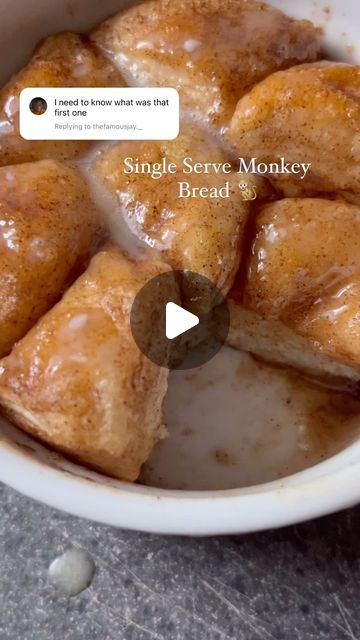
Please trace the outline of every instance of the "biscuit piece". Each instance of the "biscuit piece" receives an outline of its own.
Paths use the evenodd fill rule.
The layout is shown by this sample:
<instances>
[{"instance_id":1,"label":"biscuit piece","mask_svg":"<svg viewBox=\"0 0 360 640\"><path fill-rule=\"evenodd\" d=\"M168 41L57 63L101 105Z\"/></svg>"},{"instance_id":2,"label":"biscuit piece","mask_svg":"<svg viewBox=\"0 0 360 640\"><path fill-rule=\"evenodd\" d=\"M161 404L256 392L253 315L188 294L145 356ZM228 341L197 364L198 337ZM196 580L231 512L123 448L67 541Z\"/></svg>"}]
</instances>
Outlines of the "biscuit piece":
<instances>
[{"instance_id":1,"label":"biscuit piece","mask_svg":"<svg viewBox=\"0 0 360 640\"><path fill-rule=\"evenodd\" d=\"M12 347L59 298L65 287L71 283L85 266L99 239L101 227L94 205L89 196L87 185L79 172L56 161L47 160L0 168L0 277L1 281L0 298L0 356L7 354Z\"/></svg>"},{"instance_id":2,"label":"biscuit piece","mask_svg":"<svg viewBox=\"0 0 360 640\"><path fill-rule=\"evenodd\" d=\"M59 140L55 141L29 141L22 138L19 133L19 96L22 90L28 87L119 87L124 86L124 82L119 72L97 50L85 37L65 32L50 37L37 47L29 63L7 83L0 93L0 165L5 165L50 158L59 160L75 158L86 151L93 143L86 141Z\"/></svg>"},{"instance_id":3,"label":"biscuit piece","mask_svg":"<svg viewBox=\"0 0 360 640\"><path fill-rule=\"evenodd\" d=\"M231 293L231 329L228 342L233 346L251 351L269 360L291 365L317 375L328 374L359 380L360 374L360 342L359 319L360 273L360 207L340 201L310 199L286 199L261 207L256 220L256 233L247 267Z\"/></svg>"},{"instance_id":4,"label":"biscuit piece","mask_svg":"<svg viewBox=\"0 0 360 640\"><path fill-rule=\"evenodd\" d=\"M135 235L148 246L163 252L163 256L173 269L190 270L206 277L226 295L231 287L239 264L242 237L249 210L249 202L244 200L241 188L244 183L257 188L257 194L260 198L266 189L265 181L255 176L244 176L236 173L229 164L230 173L216 173L214 167L209 167L209 173L185 172L184 159L190 159L192 168L199 161L201 171L204 163L225 163L229 160L220 149L195 127L184 127L176 140L168 142L120 142L112 146L96 157L92 168L96 178L113 196L118 208L116 216L112 223L116 236L121 236L124 217L127 224ZM176 165L177 171L153 178L150 174L132 171L135 160L150 164L154 171L154 163L161 162L163 158ZM190 188L204 189L193 197L184 197L188 193L185 189L181 198L181 183L188 184ZM211 197L211 189L224 190L219 194ZM228 182L228 196L224 191ZM128 157L131 161L130 165L125 162ZM193 293L188 290L188 298Z\"/></svg>"},{"instance_id":5,"label":"biscuit piece","mask_svg":"<svg viewBox=\"0 0 360 640\"><path fill-rule=\"evenodd\" d=\"M123 480L134 481L156 442L165 435L161 415L161 405L167 386L168 370L154 364L140 352L132 337L129 320L132 302L139 289L152 277L169 270L166 264L155 259L136 262L114 247L108 247L94 257L85 273L74 283L61 300L14 348L10 355L0 362L0 403L5 414L23 429L43 442L96 470ZM165 300L176 295L175 283L171 291L163 287L159 294ZM155 318L149 317L149 337L156 322Z\"/></svg>"},{"instance_id":6,"label":"biscuit piece","mask_svg":"<svg viewBox=\"0 0 360 640\"><path fill-rule=\"evenodd\" d=\"M114 62L130 83L145 86L171 86L180 90L181 104L184 111L217 131L228 125L238 99L259 81L276 70L286 68L294 64L317 59L319 51L319 32L310 22L290 19L280 11L264 3L247 0L183 0L176 2L169 0L152 0L126 10L116 15L99 26L92 35L93 39Z\"/></svg>"},{"instance_id":7,"label":"biscuit piece","mask_svg":"<svg viewBox=\"0 0 360 640\"><path fill-rule=\"evenodd\" d=\"M337 193L356 203L360 203L360 67L324 61L319 63L303 65L273 74L253 88L251 92L239 101L228 134L229 141L242 157L257 158L257 162L272 163L284 157L287 163L311 163L310 170L302 181L298 175L287 174L270 177L272 181L286 196L305 195L319 195Z\"/></svg>"}]
</instances>

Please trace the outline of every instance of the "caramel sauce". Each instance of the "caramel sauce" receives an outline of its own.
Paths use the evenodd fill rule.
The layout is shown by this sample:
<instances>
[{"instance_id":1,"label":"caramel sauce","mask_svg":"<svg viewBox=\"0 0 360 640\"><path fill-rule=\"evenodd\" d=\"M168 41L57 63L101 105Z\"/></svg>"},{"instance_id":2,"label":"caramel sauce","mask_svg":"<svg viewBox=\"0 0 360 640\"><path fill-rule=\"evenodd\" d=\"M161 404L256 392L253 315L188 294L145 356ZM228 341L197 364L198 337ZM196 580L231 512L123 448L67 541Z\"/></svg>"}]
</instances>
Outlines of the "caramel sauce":
<instances>
[{"instance_id":1,"label":"caramel sauce","mask_svg":"<svg viewBox=\"0 0 360 640\"><path fill-rule=\"evenodd\" d=\"M169 437L158 444L144 468L141 481L149 485L175 489L225 489L243 487L275 480L310 467L339 452L360 436L360 400L343 390L323 387L294 371L260 362L248 354L224 347L211 362L191 371L173 371L170 376L168 393L164 403L165 417Z\"/></svg>"}]
</instances>

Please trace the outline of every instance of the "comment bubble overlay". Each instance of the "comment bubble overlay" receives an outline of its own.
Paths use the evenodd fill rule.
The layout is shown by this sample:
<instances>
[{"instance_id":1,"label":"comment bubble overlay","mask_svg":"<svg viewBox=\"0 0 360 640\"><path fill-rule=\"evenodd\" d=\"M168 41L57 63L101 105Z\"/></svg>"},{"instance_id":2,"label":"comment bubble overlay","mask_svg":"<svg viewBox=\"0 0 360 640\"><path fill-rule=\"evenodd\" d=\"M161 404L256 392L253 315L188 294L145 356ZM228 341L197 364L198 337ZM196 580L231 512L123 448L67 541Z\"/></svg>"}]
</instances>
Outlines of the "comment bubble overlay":
<instances>
[{"instance_id":1,"label":"comment bubble overlay","mask_svg":"<svg viewBox=\"0 0 360 640\"><path fill-rule=\"evenodd\" d=\"M174 88L63 88L36 87L24 89L20 95L20 135L26 140L170 140L176 138L179 132L179 94Z\"/></svg>"}]
</instances>

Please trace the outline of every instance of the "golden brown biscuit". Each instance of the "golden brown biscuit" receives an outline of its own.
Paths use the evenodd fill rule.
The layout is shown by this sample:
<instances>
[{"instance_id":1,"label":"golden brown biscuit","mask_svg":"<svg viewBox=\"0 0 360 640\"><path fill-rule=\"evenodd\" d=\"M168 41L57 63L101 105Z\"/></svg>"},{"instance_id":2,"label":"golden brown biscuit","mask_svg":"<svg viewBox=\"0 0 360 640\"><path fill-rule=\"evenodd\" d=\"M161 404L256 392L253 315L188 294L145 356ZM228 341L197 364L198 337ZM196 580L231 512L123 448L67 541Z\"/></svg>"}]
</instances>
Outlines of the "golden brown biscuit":
<instances>
[{"instance_id":1,"label":"golden brown biscuit","mask_svg":"<svg viewBox=\"0 0 360 640\"><path fill-rule=\"evenodd\" d=\"M132 302L139 289L154 276L169 270L168 266L155 258L136 262L114 247L108 247L93 258L87 271L74 283L61 300L14 348L10 355L0 362L0 403L4 411L15 423L40 440L90 467L123 480L135 481L154 444L166 434L162 424L161 407L167 386L168 370L154 364L141 353L132 338L129 319ZM164 286L158 295L166 300L177 295L175 284L168 292ZM149 337L157 320L149 316Z\"/></svg>"},{"instance_id":2,"label":"golden brown biscuit","mask_svg":"<svg viewBox=\"0 0 360 640\"><path fill-rule=\"evenodd\" d=\"M52 158L62 160L76 157L84 152L91 146L91 142L85 141L29 141L22 138L19 133L19 96L22 90L28 87L124 87L124 82L119 72L97 50L84 36L65 32L50 37L37 47L32 58L25 68L15 75L0 92L0 165L13 164L41 159Z\"/></svg>"},{"instance_id":3,"label":"golden brown biscuit","mask_svg":"<svg viewBox=\"0 0 360 640\"><path fill-rule=\"evenodd\" d=\"M46 160L37 162L0 168L0 277L1 281L0 300L0 354L4 355L9 352L15 341L23 337L26 332L59 298L64 289L85 266L99 239L101 228L97 213L89 196L87 185L78 171L55 161Z\"/></svg>"},{"instance_id":4,"label":"golden brown biscuit","mask_svg":"<svg viewBox=\"0 0 360 640\"><path fill-rule=\"evenodd\" d=\"M247 0L183 0L177 3L170 0L153 0L123 11L101 25L94 31L92 38L112 59L130 83L145 86L170 86L179 89L182 109L217 131L228 124L236 105L237 100L255 84L274 71L299 63L317 59L319 51L319 33L310 22L290 19L280 11L264 3Z\"/></svg>"},{"instance_id":5,"label":"golden brown biscuit","mask_svg":"<svg viewBox=\"0 0 360 640\"><path fill-rule=\"evenodd\" d=\"M318 195L328 193L338 193L353 201L360 201L360 67L334 62L320 62L296 67L273 74L253 88L251 92L239 101L227 137L239 154L267 164L278 162L282 156L287 163L311 163L310 170L302 181L298 174L271 175L271 181L287 195Z\"/></svg>"},{"instance_id":6,"label":"golden brown biscuit","mask_svg":"<svg viewBox=\"0 0 360 640\"><path fill-rule=\"evenodd\" d=\"M360 290L360 207L340 201L330 201L322 199L294 199L282 200L262 207L258 213L255 234L246 273L242 274L237 287L232 292L232 328L229 338L230 344L253 351L271 360L280 361L308 370L317 369L336 375L360 378L359 294Z\"/></svg>"},{"instance_id":7,"label":"golden brown biscuit","mask_svg":"<svg viewBox=\"0 0 360 640\"><path fill-rule=\"evenodd\" d=\"M176 140L167 142L146 142L124 141L115 144L96 157L93 167L94 176L113 195L118 207L118 222L112 222L116 237L121 236L124 216L127 224L135 235L148 246L163 252L163 256L173 269L190 270L206 277L225 294L230 289L239 264L241 249L241 241L249 210L249 201L244 200L242 188L245 178L234 171L226 156L220 149L195 127L186 126ZM164 159L177 166L174 174L167 172L154 179L149 173L135 173L135 161L150 163L152 169ZM184 159L188 159L188 166L193 168L196 163L228 163L230 173L216 173L214 167L209 167L209 173L185 173ZM245 179L249 186L256 186L259 198L266 189L263 179L247 175ZM187 197L190 188L198 190L193 197ZM217 192L211 197L214 188Z\"/></svg>"}]
</instances>

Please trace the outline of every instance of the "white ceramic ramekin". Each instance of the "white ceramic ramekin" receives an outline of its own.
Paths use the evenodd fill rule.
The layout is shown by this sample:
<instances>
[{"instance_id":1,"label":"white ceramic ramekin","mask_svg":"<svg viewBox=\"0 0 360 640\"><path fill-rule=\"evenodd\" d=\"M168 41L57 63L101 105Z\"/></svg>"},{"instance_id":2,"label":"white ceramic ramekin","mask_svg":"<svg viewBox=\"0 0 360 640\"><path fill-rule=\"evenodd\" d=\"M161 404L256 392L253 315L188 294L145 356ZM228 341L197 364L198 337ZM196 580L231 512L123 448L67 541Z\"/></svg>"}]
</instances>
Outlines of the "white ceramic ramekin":
<instances>
[{"instance_id":1,"label":"white ceramic ramekin","mask_svg":"<svg viewBox=\"0 0 360 640\"><path fill-rule=\"evenodd\" d=\"M166 534L206 535L247 532L286 525L329 513L356 504L360 499L360 440L356 441L336 455L308 469L277 481L245 488L216 491L174 491L116 482L63 461L2 420L0 442L0 479L26 495L73 514L116 526ZM100 4L95 0L58 0L54 3L44 0L0 0L0 46L2 65L0 81L4 81L9 74L20 66L29 54L33 45L43 36L63 29L84 30L123 6L122 0L103 0ZM293 16L312 19L324 28L324 43L332 57L360 63L360 50L356 48L360 33L360 5L357 0L336 0L321 2L310 0L277 0L271 2Z\"/></svg>"}]
</instances>

